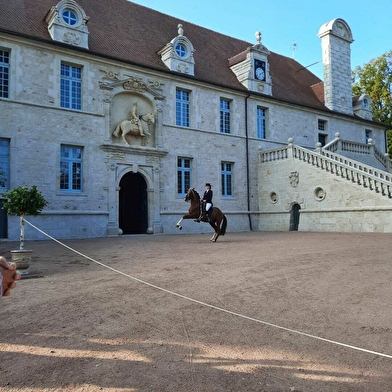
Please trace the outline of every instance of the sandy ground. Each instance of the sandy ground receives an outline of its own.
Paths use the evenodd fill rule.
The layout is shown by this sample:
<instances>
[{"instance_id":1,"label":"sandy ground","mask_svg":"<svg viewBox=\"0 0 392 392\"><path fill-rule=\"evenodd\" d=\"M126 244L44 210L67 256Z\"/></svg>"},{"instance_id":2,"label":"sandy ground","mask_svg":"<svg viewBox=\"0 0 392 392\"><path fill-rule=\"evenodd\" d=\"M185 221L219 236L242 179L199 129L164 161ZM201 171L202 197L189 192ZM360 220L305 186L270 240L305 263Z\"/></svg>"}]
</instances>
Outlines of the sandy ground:
<instances>
[{"instance_id":1,"label":"sandy ground","mask_svg":"<svg viewBox=\"0 0 392 392\"><path fill-rule=\"evenodd\" d=\"M211 234L145 235L64 242L69 246L120 272L110 270L51 241L28 242L27 247L33 250L35 259L30 269L31 276L37 274L44 277L23 279L9 297L0 300L0 391L41 391L217 392L238 391L303 391L386 392L392 390L392 269L391 265L392 243L390 234L288 233L229 233L214 243L209 242ZM8 257L17 244L1 242L0 254ZM301 332L333 341L329 342L306 336ZM376 353L365 352L355 348L370 350Z\"/></svg>"}]
</instances>

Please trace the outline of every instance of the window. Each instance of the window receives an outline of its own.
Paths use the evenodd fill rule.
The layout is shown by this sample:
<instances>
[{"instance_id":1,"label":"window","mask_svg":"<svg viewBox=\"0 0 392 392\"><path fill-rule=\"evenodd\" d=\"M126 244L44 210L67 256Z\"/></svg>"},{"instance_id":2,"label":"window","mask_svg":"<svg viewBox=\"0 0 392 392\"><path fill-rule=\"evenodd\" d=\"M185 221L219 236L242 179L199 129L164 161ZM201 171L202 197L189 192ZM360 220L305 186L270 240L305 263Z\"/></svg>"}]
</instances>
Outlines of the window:
<instances>
[{"instance_id":1,"label":"window","mask_svg":"<svg viewBox=\"0 0 392 392\"><path fill-rule=\"evenodd\" d=\"M186 56L187 52L186 47L182 44L177 44L175 48L176 52L179 57L184 58Z\"/></svg>"},{"instance_id":2,"label":"window","mask_svg":"<svg viewBox=\"0 0 392 392\"><path fill-rule=\"evenodd\" d=\"M66 192L82 192L82 185L83 167L82 168L83 159L82 161L83 148L81 147L62 145L61 148L60 173L60 190Z\"/></svg>"},{"instance_id":3,"label":"window","mask_svg":"<svg viewBox=\"0 0 392 392\"><path fill-rule=\"evenodd\" d=\"M177 161L177 191L178 195L183 196L185 196L188 190L191 186L191 159L185 158L178 158Z\"/></svg>"},{"instance_id":4,"label":"window","mask_svg":"<svg viewBox=\"0 0 392 392\"><path fill-rule=\"evenodd\" d=\"M319 119L318 120L318 130L321 131L326 131L327 129L327 121Z\"/></svg>"},{"instance_id":5,"label":"window","mask_svg":"<svg viewBox=\"0 0 392 392\"><path fill-rule=\"evenodd\" d=\"M232 170L233 166L233 163L226 162L222 162L221 165L221 176L222 196L225 197L232 197L233 195L233 187L232 180L233 174Z\"/></svg>"},{"instance_id":6,"label":"window","mask_svg":"<svg viewBox=\"0 0 392 392\"><path fill-rule=\"evenodd\" d=\"M9 71L10 63L9 65L10 60L9 56L10 54L8 51L0 50L0 98L9 98Z\"/></svg>"},{"instance_id":7,"label":"window","mask_svg":"<svg viewBox=\"0 0 392 392\"><path fill-rule=\"evenodd\" d=\"M0 138L0 191L7 190L9 189L9 166L10 148L10 144L8 139L4 139Z\"/></svg>"},{"instance_id":8,"label":"window","mask_svg":"<svg viewBox=\"0 0 392 392\"><path fill-rule=\"evenodd\" d=\"M176 125L181 126L189 127L189 114L190 100L190 96L189 92L183 90L177 89L176 92Z\"/></svg>"},{"instance_id":9,"label":"window","mask_svg":"<svg viewBox=\"0 0 392 392\"><path fill-rule=\"evenodd\" d=\"M64 10L62 13L62 17L66 24L70 25L71 26L75 25L77 22L77 17L75 13L69 10Z\"/></svg>"},{"instance_id":10,"label":"window","mask_svg":"<svg viewBox=\"0 0 392 392\"><path fill-rule=\"evenodd\" d=\"M372 131L368 129L366 129L365 132L365 143L368 144L369 139L372 139Z\"/></svg>"},{"instance_id":11,"label":"window","mask_svg":"<svg viewBox=\"0 0 392 392\"><path fill-rule=\"evenodd\" d=\"M265 139L266 137L266 109L259 107L257 107L257 137L260 139Z\"/></svg>"},{"instance_id":12,"label":"window","mask_svg":"<svg viewBox=\"0 0 392 392\"><path fill-rule=\"evenodd\" d=\"M82 75L82 68L65 64L61 64L61 107L70 109L81 110L81 97Z\"/></svg>"},{"instance_id":13,"label":"window","mask_svg":"<svg viewBox=\"0 0 392 392\"><path fill-rule=\"evenodd\" d=\"M223 133L230 133L230 101L225 99L221 99L220 102L220 132Z\"/></svg>"}]
</instances>

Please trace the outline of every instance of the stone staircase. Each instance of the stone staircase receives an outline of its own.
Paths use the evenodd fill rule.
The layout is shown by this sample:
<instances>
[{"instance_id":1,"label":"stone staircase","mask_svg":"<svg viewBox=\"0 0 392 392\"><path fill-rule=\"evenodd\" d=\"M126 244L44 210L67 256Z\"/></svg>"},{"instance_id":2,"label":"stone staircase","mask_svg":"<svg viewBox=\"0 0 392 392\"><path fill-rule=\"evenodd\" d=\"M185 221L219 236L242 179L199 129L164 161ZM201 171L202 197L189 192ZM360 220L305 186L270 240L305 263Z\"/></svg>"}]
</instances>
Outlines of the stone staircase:
<instances>
[{"instance_id":1,"label":"stone staircase","mask_svg":"<svg viewBox=\"0 0 392 392\"><path fill-rule=\"evenodd\" d=\"M386 198L392 199L392 174L389 172L350 158L335 152L339 150L351 152L363 157L375 157L385 168L390 169L391 165L388 155L380 152L370 143L366 145L359 143L343 141L337 136L334 141L322 148L320 142L314 151L295 145L290 137L288 146L270 151L260 152L259 159L260 163L270 162L280 160L293 159L301 161L321 170L348 181L361 187L366 188Z\"/></svg>"}]
</instances>

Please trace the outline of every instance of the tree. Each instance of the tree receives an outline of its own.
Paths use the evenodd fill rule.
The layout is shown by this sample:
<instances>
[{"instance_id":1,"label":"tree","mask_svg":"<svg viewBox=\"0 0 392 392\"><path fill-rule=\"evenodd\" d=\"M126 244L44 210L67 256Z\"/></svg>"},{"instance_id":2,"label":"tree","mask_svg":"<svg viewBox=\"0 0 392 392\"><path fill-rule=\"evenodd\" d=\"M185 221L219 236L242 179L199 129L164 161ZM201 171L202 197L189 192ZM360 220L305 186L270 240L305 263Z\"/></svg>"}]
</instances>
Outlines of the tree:
<instances>
[{"instance_id":1,"label":"tree","mask_svg":"<svg viewBox=\"0 0 392 392\"><path fill-rule=\"evenodd\" d=\"M373 119L381 122L390 126L390 130L387 131L388 153L392 157L392 77L392 51L389 51L377 58L373 59L362 67L357 66L352 73L353 85L352 90L354 95L359 95L366 93L372 100L371 108L372 110Z\"/></svg>"},{"instance_id":2,"label":"tree","mask_svg":"<svg viewBox=\"0 0 392 392\"><path fill-rule=\"evenodd\" d=\"M353 86L352 90L354 95L360 95L364 92L369 95L372 100L372 110L373 118L384 123L392 126L392 101L391 97L392 87L392 51L390 51L377 58L372 60L362 67L358 66L353 70Z\"/></svg>"},{"instance_id":3,"label":"tree","mask_svg":"<svg viewBox=\"0 0 392 392\"><path fill-rule=\"evenodd\" d=\"M3 195L7 200L3 202L3 208L7 211L8 215L16 215L20 217L20 250L24 250L24 219L25 215L30 215L37 216L48 203L35 185L29 188L25 185L23 185L11 190L3 191Z\"/></svg>"}]
</instances>

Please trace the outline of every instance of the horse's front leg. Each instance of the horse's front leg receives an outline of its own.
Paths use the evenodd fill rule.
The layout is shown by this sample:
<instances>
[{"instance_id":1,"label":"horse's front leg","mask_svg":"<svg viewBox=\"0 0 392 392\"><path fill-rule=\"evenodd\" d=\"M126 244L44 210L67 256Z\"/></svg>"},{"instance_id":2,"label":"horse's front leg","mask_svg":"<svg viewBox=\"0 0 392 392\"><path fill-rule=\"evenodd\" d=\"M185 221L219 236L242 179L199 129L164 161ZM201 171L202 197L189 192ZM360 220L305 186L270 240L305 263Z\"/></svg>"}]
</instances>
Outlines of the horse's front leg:
<instances>
[{"instance_id":1,"label":"horse's front leg","mask_svg":"<svg viewBox=\"0 0 392 392\"><path fill-rule=\"evenodd\" d=\"M181 224L183 220L183 218L181 218L177 223L176 227L180 229L178 230L182 230L182 225Z\"/></svg>"}]
</instances>

